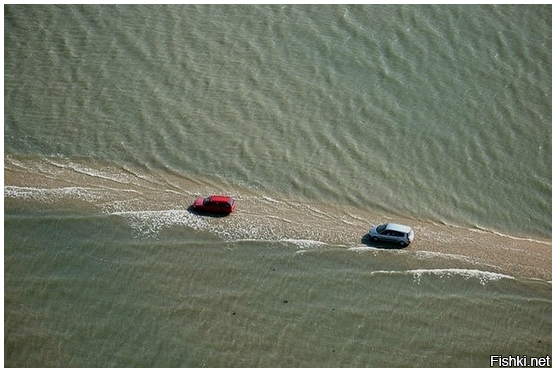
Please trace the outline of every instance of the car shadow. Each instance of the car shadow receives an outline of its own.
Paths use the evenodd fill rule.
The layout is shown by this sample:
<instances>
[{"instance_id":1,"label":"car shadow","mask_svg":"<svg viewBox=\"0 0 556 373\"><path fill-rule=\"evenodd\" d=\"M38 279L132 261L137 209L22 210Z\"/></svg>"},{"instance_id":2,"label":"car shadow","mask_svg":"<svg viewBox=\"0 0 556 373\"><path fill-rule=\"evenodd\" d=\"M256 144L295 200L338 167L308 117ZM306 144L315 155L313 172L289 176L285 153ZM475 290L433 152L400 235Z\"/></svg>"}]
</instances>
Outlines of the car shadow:
<instances>
[{"instance_id":1,"label":"car shadow","mask_svg":"<svg viewBox=\"0 0 556 373\"><path fill-rule=\"evenodd\" d=\"M198 211L193 208L193 205L192 205L187 208L187 211L193 215L202 216L212 217L219 218L225 217L231 214L227 213L213 213Z\"/></svg>"},{"instance_id":2,"label":"car shadow","mask_svg":"<svg viewBox=\"0 0 556 373\"><path fill-rule=\"evenodd\" d=\"M387 249L400 250L406 248L398 244L386 242L379 241L375 241L371 240L370 236L368 233L361 237L361 243L368 246L375 248L383 249Z\"/></svg>"}]
</instances>

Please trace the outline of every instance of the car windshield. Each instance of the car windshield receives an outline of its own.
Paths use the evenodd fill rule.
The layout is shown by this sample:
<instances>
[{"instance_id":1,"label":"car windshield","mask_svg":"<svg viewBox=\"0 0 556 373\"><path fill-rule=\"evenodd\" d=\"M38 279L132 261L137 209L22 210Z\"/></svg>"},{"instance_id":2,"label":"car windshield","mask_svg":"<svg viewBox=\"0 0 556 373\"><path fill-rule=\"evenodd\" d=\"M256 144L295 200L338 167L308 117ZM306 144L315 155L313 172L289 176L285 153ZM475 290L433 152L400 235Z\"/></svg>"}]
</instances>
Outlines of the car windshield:
<instances>
[{"instance_id":1,"label":"car windshield","mask_svg":"<svg viewBox=\"0 0 556 373\"><path fill-rule=\"evenodd\" d=\"M379 225L376 229L378 233L382 233L386 228L387 224L381 224L383 225Z\"/></svg>"}]
</instances>

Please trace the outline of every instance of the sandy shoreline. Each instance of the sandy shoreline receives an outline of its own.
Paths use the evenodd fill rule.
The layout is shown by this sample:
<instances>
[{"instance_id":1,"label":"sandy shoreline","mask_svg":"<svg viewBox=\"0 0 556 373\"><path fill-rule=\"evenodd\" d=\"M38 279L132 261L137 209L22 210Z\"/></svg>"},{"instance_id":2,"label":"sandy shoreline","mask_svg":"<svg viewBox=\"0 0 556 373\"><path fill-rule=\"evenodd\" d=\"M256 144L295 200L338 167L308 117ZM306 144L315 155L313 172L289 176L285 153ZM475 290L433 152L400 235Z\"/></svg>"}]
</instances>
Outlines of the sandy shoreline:
<instances>
[{"instance_id":1,"label":"sandy shoreline","mask_svg":"<svg viewBox=\"0 0 556 373\"><path fill-rule=\"evenodd\" d=\"M527 239L507 237L491 232L452 227L441 227L434 225L436 237L423 232L420 237L409 249L414 250L429 250L435 252L454 255L463 255L474 260L482 267L488 270L517 277L536 278L547 280L552 280L552 249L551 242L532 241ZM438 245L438 237L451 238L450 244Z\"/></svg>"},{"instance_id":2,"label":"sandy shoreline","mask_svg":"<svg viewBox=\"0 0 556 373\"><path fill-rule=\"evenodd\" d=\"M510 236L494 232L386 216L361 209L290 201L253 194L245 190L229 190L238 198L239 208L232 218L215 224L230 224L227 228L240 238L247 238L254 233L272 239L288 237L319 241L351 247L365 245L365 237L370 225L393 219L412 226L416 233L416 240L406 250L425 255L432 253L460 262L462 267L484 270L521 278L552 279L552 247L550 238L545 241ZM193 196L206 193L213 189L198 181L186 179L176 175L141 176L136 174L117 171L76 171L75 167L62 167L50 164L32 165L13 162L4 167L4 199L6 208L30 208L34 206L52 208L61 201L71 206L105 212L118 208L134 211L174 209L185 210ZM89 193L98 193L88 198L74 193L55 201L39 196L50 190L68 191L72 188ZM13 190L24 191L34 187L39 195L21 196L13 195Z\"/></svg>"}]
</instances>

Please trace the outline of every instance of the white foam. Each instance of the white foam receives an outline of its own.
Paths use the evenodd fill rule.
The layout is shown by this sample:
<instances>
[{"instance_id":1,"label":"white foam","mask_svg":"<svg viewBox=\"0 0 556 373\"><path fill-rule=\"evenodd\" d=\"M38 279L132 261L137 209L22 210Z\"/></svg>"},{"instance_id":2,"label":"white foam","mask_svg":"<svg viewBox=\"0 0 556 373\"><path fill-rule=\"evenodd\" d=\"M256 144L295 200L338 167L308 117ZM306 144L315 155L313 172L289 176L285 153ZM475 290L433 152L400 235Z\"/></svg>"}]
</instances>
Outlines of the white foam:
<instances>
[{"instance_id":1,"label":"white foam","mask_svg":"<svg viewBox=\"0 0 556 373\"><path fill-rule=\"evenodd\" d=\"M320 247L324 245L326 245L326 243L319 241L307 239L296 239L284 238L279 240L279 242L283 242L296 245L297 246L303 249L309 248L312 247Z\"/></svg>"},{"instance_id":2,"label":"white foam","mask_svg":"<svg viewBox=\"0 0 556 373\"><path fill-rule=\"evenodd\" d=\"M90 202L99 200L102 197L100 189L96 188L74 187L50 188L38 188L11 186L4 186L4 194L5 198L14 198L33 199L43 201L49 201L54 198L58 199L63 198L75 198Z\"/></svg>"},{"instance_id":3,"label":"white foam","mask_svg":"<svg viewBox=\"0 0 556 373\"><path fill-rule=\"evenodd\" d=\"M371 272L371 275L389 274L387 275L395 274L399 274L403 275L408 274L412 275L415 282L419 284L423 276L428 275L432 275L441 278L445 278L460 277L466 280L473 279L478 279L481 284L484 285L491 281L495 281L503 279L514 279L514 277L507 275L473 269L451 268L444 269L418 269L402 271L375 271Z\"/></svg>"},{"instance_id":4,"label":"white foam","mask_svg":"<svg viewBox=\"0 0 556 373\"><path fill-rule=\"evenodd\" d=\"M103 179L120 183L129 183L130 181L129 175L117 172L113 173L109 173L105 171L98 170L82 165L71 162L67 164L62 164L51 160L50 163L55 166L62 168L68 168L78 173L97 178Z\"/></svg>"},{"instance_id":5,"label":"white foam","mask_svg":"<svg viewBox=\"0 0 556 373\"><path fill-rule=\"evenodd\" d=\"M477 278L483 286L490 281L496 281L502 279L514 279L514 277L507 275L473 269L449 268L451 269L421 269L411 270L408 272L412 273L418 283L423 275L435 275L441 278L458 276L466 279Z\"/></svg>"},{"instance_id":6,"label":"white foam","mask_svg":"<svg viewBox=\"0 0 556 373\"><path fill-rule=\"evenodd\" d=\"M270 197L266 196L263 195L262 198L263 199L270 202L277 203L283 203L279 201Z\"/></svg>"},{"instance_id":7,"label":"white foam","mask_svg":"<svg viewBox=\"0 0 556 373\"><path fill-rule=\"evenodd\" d=\"M123 216L130 225L135 231L137 236L144 238L151 238L157 236L162 229L174 226L185 226L197 230L209 230L210 226L204 219L185 210L164 210L162 211L135 211L115 212L111 215Z\"/></svg>"},{"instance_id":8,"label":"white foam","mask_svg":"<svg viewBox=\"0 0 556 373\"><path fill-rule=\"evenodd\" d=\"M320 241L305 239L281 238L276 236L276 234L264 226L256 226L232 219L220 219L216 220L202 216L192 214L186 210L171 210L117 211L109 212L110 208L121 207L125 207L125 201L119 201L115 207L111 205L104 211L110 214L120 216L125 219L135 232L136 236L143 238L152 238L157 236L162 229L174 226L183 226L198 230L202 230L213 234L229 243L246 242L270 242L288 244L292 244L301 249L320 247L327 244Z\"/></svg>"},{"instance_id":9,"label":"white foam","mask_svg":"<svg viewBox=\"0 0 556 373\"><path fill-rule=\"evenodd\" d=\"M371 247L366 245L364 246L358 246L350 247L346 250L362 253L366 252L371 253L375 256L376 256L380 253L386 253L394 255L397 255L402 254L407 252L408 251L398 249L386 248Z\"/></svg>"}]
</instances>

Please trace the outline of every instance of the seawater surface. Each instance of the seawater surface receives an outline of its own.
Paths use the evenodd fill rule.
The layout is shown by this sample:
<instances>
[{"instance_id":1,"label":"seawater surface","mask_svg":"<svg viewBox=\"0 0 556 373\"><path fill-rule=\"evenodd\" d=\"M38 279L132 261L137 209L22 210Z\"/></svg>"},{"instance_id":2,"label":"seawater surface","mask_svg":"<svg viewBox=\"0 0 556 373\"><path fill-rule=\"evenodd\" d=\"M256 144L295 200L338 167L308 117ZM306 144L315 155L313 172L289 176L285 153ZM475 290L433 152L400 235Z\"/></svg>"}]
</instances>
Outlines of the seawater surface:
<instances>
[{"instance_id":1,"label":"seawater surface","mask_svg":"<svg viewBox=\"0 0 556 373\"><path fill-rule=\"evenodd\" d=\"M355 6L329 5L67 6L9 5L4 8L4 294L5 367L441 367L489 366L491 355L551 355L551 6ZM414 227L417 240L405 251L368 243L368 226L388 220L400 221ZM238 202L238 212L226 217L198 216L187 209L197 195L232 193Z\"/></svg>"}]
</instances>

